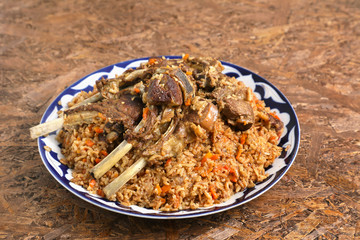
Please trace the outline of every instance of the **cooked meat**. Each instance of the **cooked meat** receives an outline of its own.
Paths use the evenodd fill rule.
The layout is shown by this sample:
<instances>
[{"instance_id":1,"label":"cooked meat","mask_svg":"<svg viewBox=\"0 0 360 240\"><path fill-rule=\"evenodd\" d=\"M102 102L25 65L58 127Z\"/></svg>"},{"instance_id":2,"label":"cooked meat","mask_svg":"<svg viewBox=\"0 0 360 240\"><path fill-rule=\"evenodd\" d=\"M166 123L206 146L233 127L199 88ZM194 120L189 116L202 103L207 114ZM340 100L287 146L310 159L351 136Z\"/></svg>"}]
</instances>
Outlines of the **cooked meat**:
<instances>
[{"instance_id":1,"label":"cooked meat","mask_svg":"<svg viewBox=\"0 0 360 240\"><path fill-rule=\"evenodd\" d=\"M154 133L154 129L156 129L159 124L161 120L161 118L159 115L159 109L154 106L150 106L145 108L146 113L145 115L143 114L144 119L143 117L144 124L141 128L139 132L134 132L133 129L129 129L125 132L124 137L127 141L137 141L141 142L143 140L147 140L155 138Z\"/></svg>"},{"instance_id":2,"label":"cooked meat","mask_svg":"<svg viewBox=\"0 0 360 240\"><path fill-rule=\"evenodd\" d=\"M231 96L231 97L223 99L220 106L220 110L223 115L228 123L229 124L242 131L244 131L250 128L253 124L255 120L254 118L254 114L253 109L250 104L240 98L236 96Z\"/></svg>"},{"instance_id":3,"label":"cooked meat","mask_svg":"<svg viewBox=\"0 0 360 240\"><path fill-rule=\"evenodd\" d=\"M130 95L123 95L116 99L106 99L101 102L91 104L78 107L78 108L67 110L64 114L70 114L83 111L91 111L98 112L102 114L106 117L111 119L114 122L120 122L127 128L132 128L140 119L143 106L141 99L138 97Z\"/></svg>"},{"instance_id":4,"label":"cooked meat","mask_svg":"<svg viewBox=\"0 0 360 240\"><path fill-rule=\"evenodd\" d=\"M217 80L221 78L224 75L220 72L224 69L223 67L219 61L213 58L188 58L187 62L194 70L193 75L195 79L197 84L200 88L207 89L212 89L217 86Z\"/></svg>"},{"instance_id":5,"label":"cooked meat","mask_svg":"<svg viewBox=\"0 0 360 240\"><path fill-rule=\"evenodd\" d=\"M211 92L211 96L217 100L218 101L230 96L238 96L236 97L242 100L245 100L247 95L247 91L246 88L242 87L241 85L237 85L237 82L233 83L233 81L232 80L230 85L224 85L226 86L221 85L218 87L214 89L215 90Z\"/></svg>"},{"instance_id":6,"label":"cooked meat","mask_svg":"<svg viewBox=\"0 0 360 240\"><path fill-rule=\"evenodd\" d=\"M268 113L270 127L274 128L278 135L279 137L283 131L284 125L284 123L279 119L273 116L273 114Z\"/></svg>"},{"instance_id":7,"label":"cooked meat","mask_svg":"<svg viewBox=\"0 0 360 240\"><path fill-rule=\"evenodd\" d=\"M149 104L156 105L178 106L182 105L183 101L182 93L180 88L176 81L171 77L167 74L160 74L154 75L149 84L148 91L146 97L146 99Z\"/></svg>"},{"instance_id":8,"label":"cooked meat","mask_svg":"<svg viewBox=\"0 0 360 240\"><path fill-rule=\"evenodd\" d=\"M112 99L117 98L119 91L124 88L129 86L133 86L134 85L140 81L151 77L154 71L154 69L150 68L147 69L129 69L124 72L125 73L120 76L112 79L105 79L103 78L97 81L96 82L96 86L98 90L104 98L108 99Z\"/></svg>"},{"instance_id":9,"label":"cooked meat","mask_svg":"<svg viewBox=\"0 0 360 240\"><path fill-rule=\"evenodd\" d=\"M185 121L193 122L194 123L199 125L203 128L208 131L212 131L214 124L217 119L218 115L218 110L217 106L212 103L207 99L198 97L195 97L190 108L188 112L184 117Z\"/></svg>"},{"instance_id":10,"label":"cooked meat","mask_svg":"<svg viewBox=\"0 0 360 240\"><path fill-rule=\"evenodd\" d=\"M195 95L195 88L194 88L192 83L191 82L188 78L188 77L181 69L177 68L173 73L173 74L178 81L183 93L184 101L185 103L189 103L191 100Z\"/></svg>"},{"instance_id":11,"label":"cooked meat","mask_svg":"<svg viewBox=\"0 0 360 240\"><path fill-rule=\"evenodd\" d=\"M228 124L242 131L249 129L255 121L253 108L251 106L246 100L248 97L248 88L241 86L241 83L233 82L233 84L217 87L211 94L216 100L219 107L221 113L226 120ZM231 78L227 79L230 80Z\"/></svg>"}]
</instances>

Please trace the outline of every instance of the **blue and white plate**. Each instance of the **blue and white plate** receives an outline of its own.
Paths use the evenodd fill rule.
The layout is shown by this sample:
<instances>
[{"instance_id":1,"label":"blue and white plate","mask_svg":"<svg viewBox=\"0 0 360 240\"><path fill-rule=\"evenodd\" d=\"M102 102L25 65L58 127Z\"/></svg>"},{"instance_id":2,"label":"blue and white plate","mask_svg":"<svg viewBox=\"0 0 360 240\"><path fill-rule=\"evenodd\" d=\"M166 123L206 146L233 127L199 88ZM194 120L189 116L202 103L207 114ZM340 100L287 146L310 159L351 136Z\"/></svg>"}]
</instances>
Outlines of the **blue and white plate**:
<instances>
[{"instance_id":1,"label":"blue and white plate","mask_svg":"<svg viewBox=\"0 0 360 240\"><path fill-rule=\"evenodd\" d=\"M55 140L56 132L52 133L45 137L38 138L39 151L42 159L46 167L52 176L62 185L72 193L84 200L101 208L115 212L132 216L139 217L157 219L176 219L198 217L212 214L224 211L238 206L250 201L266 192L280 180L288 170L292 164L297 154L300 140L300 130L298 120L295 112L288 100L278 89L265 79L248 70L230 63L222 62L225 68L223 72L228 75L235 77L253 89L258 98L264 100L266 105L270 107L272 111L275 111L284 123L285 129L282 135L279 145L284 149L282 153L266 171L269 176L264 182L258 183L255 187L236 194L224 203L218 204L211 207L202 208L195 210L187 210L171 212L163 212L156 210L147 209L136 206L124 206L117 202L112 202L91 193L81 187L70 182L72 175L72 170L65 165L61 164L59 160L62 156L59 143ZM68 102L77 94L81 91L87 91L92 90L96 80L103 78L112 78L123 73L126 69L139 67L140 63L147 62L149 58L141 58L118 63L98 70L79 80L63 91L50 105L45 112L41 120L41 123L58 118L57 112L61 109L66 108ZM44 150L44 146L48 146L52 149L50 152ZM181 58L178 56L167 56L168 59Z\"/></svg>"}]
</instances>

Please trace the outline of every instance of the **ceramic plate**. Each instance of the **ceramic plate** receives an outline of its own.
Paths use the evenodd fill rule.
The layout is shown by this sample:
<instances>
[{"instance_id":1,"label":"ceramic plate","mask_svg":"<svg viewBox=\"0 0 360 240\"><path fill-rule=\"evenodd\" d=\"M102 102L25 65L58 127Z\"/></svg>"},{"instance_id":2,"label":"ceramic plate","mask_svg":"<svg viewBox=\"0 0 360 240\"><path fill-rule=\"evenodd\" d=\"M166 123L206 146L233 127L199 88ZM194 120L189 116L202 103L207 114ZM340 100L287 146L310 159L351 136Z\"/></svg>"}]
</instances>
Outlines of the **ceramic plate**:
<instances>
[{"instance_id":1,"label":"ceramic plate","mask_svg":"<svg viewBox=\"0 0 360 240\"><path fill-rule=\"evenodd\" d=\"M273 186L281 179L291 166L297 154L300 138L300 130L297 116L287 98L274 86L270 82L248 70L230 63L222 62L225 68L223 72L228 75L236 78L252 88L258 98L264 100L266 104L273 111L275 111L284 123L285 127L279 145L284 149L280 157L276 159L272 165L266 169L266 173L270 175L264 182L258 183L255 187L236 194L224 203L213 205L215 206L193 210L187 210L172 212L163 212L155 210L147 209L136 206L124 206L117 202L112 202L91 193L81 187L70 182L72 175L72 170L58 161L62 156L60 149L60 144L55 140L56 133L54 132L45 137L38 138L39 151L44 164L50 173L61 185L80 198L88 202L104 209L123 214L138 217L157 219L174 219L198 217L225 211L243 204L252 200L269 190ZM57 112L67 106L67 103L77 94L81 91L87 91L92 90L96 80L103 78L113 78L117 75L119 75L129 68L136 68L141 63L146 62L149 58L141 58L127 61L108 66L92 73L76 82L62 92L50 105L45 112L41 120L41 124L58 117ZM49 146L52 150L49 152L44 150L44 146ZM167 58L181 58L178 56L167 56Z\"/></svg>"}]
</instances>

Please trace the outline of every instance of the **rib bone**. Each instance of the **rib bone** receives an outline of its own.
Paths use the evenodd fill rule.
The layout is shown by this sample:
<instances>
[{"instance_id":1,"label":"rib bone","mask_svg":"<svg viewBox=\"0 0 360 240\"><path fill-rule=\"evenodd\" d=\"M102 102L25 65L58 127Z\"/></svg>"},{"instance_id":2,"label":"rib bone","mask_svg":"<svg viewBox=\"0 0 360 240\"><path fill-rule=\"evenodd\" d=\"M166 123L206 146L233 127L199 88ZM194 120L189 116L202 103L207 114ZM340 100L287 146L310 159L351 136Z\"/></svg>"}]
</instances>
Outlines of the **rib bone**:
<instances>
[{"instance_id":1,"label":"rib bone","mask_svg":"<svg viewBox=\"0 0 360 240\"><path fill-rule=\"evenodd\" d=\"M131 150L132 146L132 144L127 142L125 139L120 145L119 145L105 158L93 168L92 167L91 171L96 179L98 179L102 176L109 170L127 153Z\"/></svg>"},{"instance_id":2,"label":"rib bone","mask_svg":"<svg viewBox=\"0 0 360 240\"><path fill-rule=\"evenodd\" d=\"M91 171L96 179L98 179L102 176L116 164L124 155L130 151L133 145L125 140L124 140L107 156L98 164L94 167L91 170ZM134 130L135 133L139 131L144 125L145 124L145 120L141 120Z\"/></svg>"},{"instance_id":3,"label":"rib bone","mask_svg":"<svg viewBox=\"0 0 360 240\"><path fill-rule=\"evenodd\" d=\"M147 162L144 158L141 158L128 168L119 176L104 188L103 190L108 199L112 196L125 184L139 172L144 168Z\"/></svg>"},{"instance_id":4,"label":"rib bone","mask_svg":"<svg viewBox=\"0 0 360 240\"><path fill-rule=\"evenodd\" d=\"M60 114L59 118L40 124L30 128L30 137L34 139L60 129L63 126L64 122L64 116ZM102 97L100 93L96 93L96 94L76 104L69 109L71 109L90 103L98 101L103 98Z\"/></svg>"}]
</instances>

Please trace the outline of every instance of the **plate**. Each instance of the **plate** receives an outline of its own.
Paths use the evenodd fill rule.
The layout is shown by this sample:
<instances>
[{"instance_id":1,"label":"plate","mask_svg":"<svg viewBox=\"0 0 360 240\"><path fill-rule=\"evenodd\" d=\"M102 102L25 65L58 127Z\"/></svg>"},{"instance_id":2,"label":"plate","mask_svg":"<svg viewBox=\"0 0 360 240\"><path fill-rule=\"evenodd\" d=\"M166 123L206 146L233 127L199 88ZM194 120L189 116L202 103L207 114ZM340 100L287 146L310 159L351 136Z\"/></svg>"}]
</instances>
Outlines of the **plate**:
<instances>
[{"instance_id":1,"label":"plate","mask_svg":"<svg viewBox=\"0 0 360 240\"><path fill-rule=\"evenodd\" d=\"M192 210L185 210L170 212L162 212L157 210L147 209L136 206L124 206L117 202L112 202L98 196L90 193L83 188L70 182L72 175L72 170L60 163L59 159L63 156L60 151L60 145L55 138L57 133L54 132L45 137L38 138L38 145L40 154L43 162L49 172L60 184L78 197L92 204L107 210L122 214L138 217L156 219L177 219L198 217L217 213L228 210L246 203L254 199L267 191L279 181L289 169L295 159L298 151L300 139L300 128L296 114L290 103L287 99L278 89L265 79L254 73L246 69L230 63L222 62L224 69L223 73L234 77L243 82L254 91L258 98L264 100L267 106L277 113L277 114L284 123L285 127L279 143L280 146L284 149L280 157L275 160L273 164L266 169L266 173L269 174L268 178L264 181L255 185L255 187L235 194L228 200L222 203L209 207ZM77 94L81 91L91 91L97 79L103 78L113 78L117 75L119 75L129 68L137 68L142 62L147 62L149 58L140 58L111 65L96 71L79 80L63 91L49 106L42 117L41 124L58 117L57 112L67 106L67 103ZM164 56L169 59L180 58L180 56ZM44 150L44 146L49 146L52 150L49 152Z\"/></svg>"}]
</instances>

